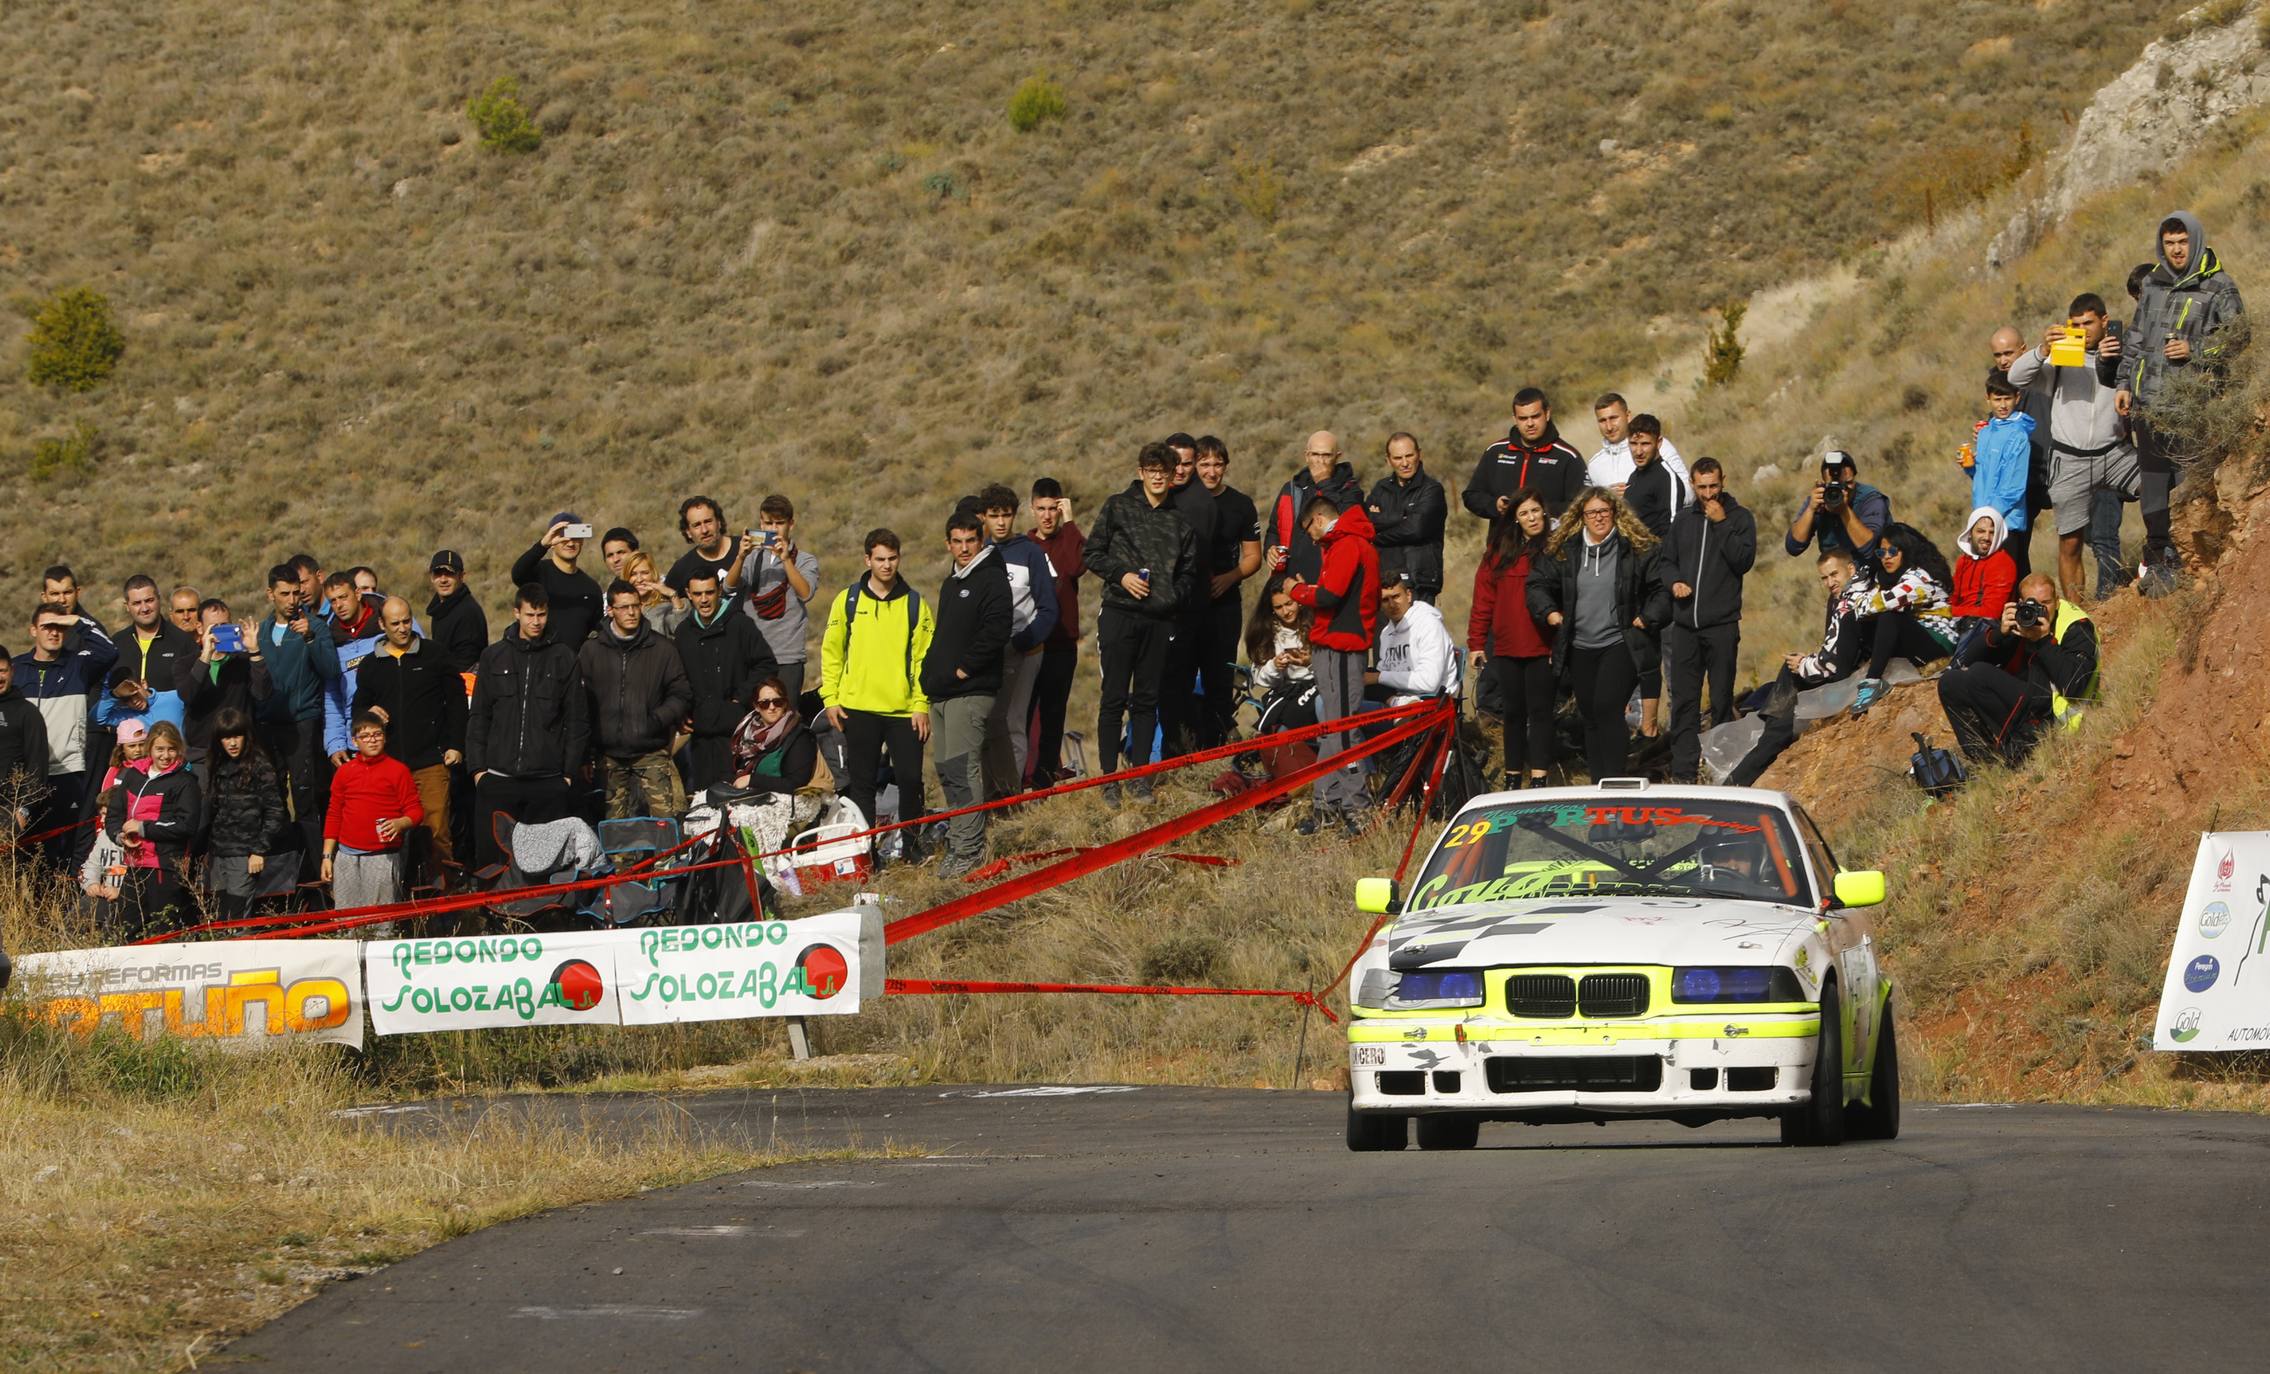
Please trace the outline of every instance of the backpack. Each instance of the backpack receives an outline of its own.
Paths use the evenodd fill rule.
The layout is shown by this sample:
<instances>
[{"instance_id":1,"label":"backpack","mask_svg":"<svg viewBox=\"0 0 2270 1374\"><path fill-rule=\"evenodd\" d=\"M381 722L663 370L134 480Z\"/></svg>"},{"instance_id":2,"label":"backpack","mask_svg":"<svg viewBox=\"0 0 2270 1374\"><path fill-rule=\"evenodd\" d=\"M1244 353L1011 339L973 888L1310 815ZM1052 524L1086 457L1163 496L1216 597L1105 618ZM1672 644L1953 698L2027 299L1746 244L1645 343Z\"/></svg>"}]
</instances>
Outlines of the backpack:
<instances>
[{"instance_id":1,"label":"backpack","mask_svg":"<svg viewBox=\"0 0 2270 1374\"><path fill-rule=\"evenodd\" d=\"M1934 797L1950 794L1968 780L1967 770L1962 760L1951 751L1933 746L1922 732L1910 732L1918 751L1911 756L1910 776L1923 791Z\"/></svg>"}]
</instances>

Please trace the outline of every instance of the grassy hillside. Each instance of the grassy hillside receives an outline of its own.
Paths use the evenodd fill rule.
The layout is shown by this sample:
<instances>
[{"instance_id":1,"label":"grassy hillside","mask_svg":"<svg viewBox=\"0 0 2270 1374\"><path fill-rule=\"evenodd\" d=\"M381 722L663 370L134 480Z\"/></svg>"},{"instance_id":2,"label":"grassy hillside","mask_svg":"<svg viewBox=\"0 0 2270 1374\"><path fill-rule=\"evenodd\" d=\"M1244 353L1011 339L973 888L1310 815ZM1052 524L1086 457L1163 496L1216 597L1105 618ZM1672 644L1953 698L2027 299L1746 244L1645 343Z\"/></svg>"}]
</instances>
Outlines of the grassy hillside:
<instances>
[{"instance_id":1,"label":"grassy hillside","mask_svg":"<svg viewBox=\"0 0 2270 1374\"><path fill-rule=\"evenodd\" d=\"M19 314L0 319L0 470L37 514L0 534L0 598L20 606L40 565L66 554L103 584L143 568L242 596L274 555L305 545L409 583L436 545L468 549L476 588L497 602L506 560L562 505L643 529L668 549L675 498L708 489L740 515L774 487L804 502L811 545L837 554L877 518L927 534L947 498L982 479L1065 473L1088 505L1119 480L1136 441L1178 427L1227 436L1246 486L1274 486L1309 428L1333 425L1368 459L1391 426L1415 428L1446 470L1502 428L1509 390L1530 379L1559 386L1578 422L1591 391L1639 382L1694 349L1709 306L1822 268L1990 186L2016 167L2019 122L2046 148L2093 89L2182 8L1792 0L1680 3L1648 12L1542 1L1376 5L1343 0L1021 1L984 5L858 0L820 8L509 1L465 10L388 0L284 7L86 2L16 6L0 31L0 263L20 309L79 283L109 294L127 341L117 376L84 396L27 385ZM509 74L545 137L525 155L478 147L465 103ZM1061 87L1066 113L1020 134L1005 113L1019 83L1044 73ZM94 455L33 479L35 445L86 425Z\"/></svg>"}]
</instances>

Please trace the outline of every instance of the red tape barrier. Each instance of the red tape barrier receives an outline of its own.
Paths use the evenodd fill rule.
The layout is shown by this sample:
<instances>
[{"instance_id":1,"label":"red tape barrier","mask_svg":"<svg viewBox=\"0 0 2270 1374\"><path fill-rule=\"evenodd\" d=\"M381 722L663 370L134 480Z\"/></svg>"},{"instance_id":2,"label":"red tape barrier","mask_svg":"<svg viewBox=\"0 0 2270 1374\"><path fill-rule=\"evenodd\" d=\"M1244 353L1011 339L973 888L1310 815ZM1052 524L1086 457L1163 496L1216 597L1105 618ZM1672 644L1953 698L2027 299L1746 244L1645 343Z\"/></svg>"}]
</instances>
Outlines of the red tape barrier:
<instances>
[{"instance_id":1,"label":"red tape barrier","mask_svg":"<svg viewBox=\"0 0 2270 1374\"><path fill-rule=\"evenodd\" d=\"M18 837L11 842L11 848L25 848L69 833L96 823L101 817L90 816L86 818L32 834Z\"/></svg>"},{"instance_id":2,"label":"red tape barrier","mask_svg":"<svg viewBox=\"0 0 2270 1374\"><path fill-rule=\"evenodd\" d=\"M1152 826L1121 839L1077 853L1026 874L902 918L885 926L886 943L893 944L972 917L1179 839L1307 785L1344 766L1441 727L1453 714L1448 701L1424 703L1425 712L1367 741L1362 741L1277 779Z\"/></svg>"},{"instance_id":3,"label":"red tape barrier","mask_svg":"<svg viewBox=\"0 0 2270 1374\"><path fill-rule=\"evenodd\" d=\"M1291 989L1210 988L1163 985L1133 985L942 980L885 978L885 992L889 995L932 995L1057 993L1119 995L1191 996L1284 998L1301 1005L1313 1006L1337 1025L1338 1018L1309 992Z\"/></svg>"}]
</instances>

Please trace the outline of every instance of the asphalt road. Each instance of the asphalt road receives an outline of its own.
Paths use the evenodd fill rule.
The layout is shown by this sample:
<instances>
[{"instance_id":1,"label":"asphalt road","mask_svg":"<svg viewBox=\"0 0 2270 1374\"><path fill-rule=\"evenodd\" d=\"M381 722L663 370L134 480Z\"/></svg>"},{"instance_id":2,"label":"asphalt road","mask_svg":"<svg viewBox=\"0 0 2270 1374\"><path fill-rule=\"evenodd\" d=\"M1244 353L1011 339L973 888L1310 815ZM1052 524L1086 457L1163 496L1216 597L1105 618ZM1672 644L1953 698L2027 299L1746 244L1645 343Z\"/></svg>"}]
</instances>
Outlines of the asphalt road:
<instances>
[{"instance_id":1,"label":"asphalt road","mask_svg":"<svg viewBox=\"0 0 2270 1374\"><path fill-rule=\"evenodd\" d=\"M1910 1105L1899 1141L1822 1150L1781 1149L1771 1124L1485 1127L1477 1152L1350 1155L1341 1146L1341 1099L1323 1094L1145 1088L1047 1097L1003 1089L724 1093L677 1101L706 1127L794 1146L921 1144L926 1157L781 1167L497 1226L327 1292L221 1354L220 1365L371 1370L1319 1370L1928 1368L2091 1369L2258 1368L2270 1349L2270 1118L2121 1111ZM638 1099L549 1101L533 1110L588 1113L596 1126L634 1123L654 1106Z\"/></svg>"}]
</instances>

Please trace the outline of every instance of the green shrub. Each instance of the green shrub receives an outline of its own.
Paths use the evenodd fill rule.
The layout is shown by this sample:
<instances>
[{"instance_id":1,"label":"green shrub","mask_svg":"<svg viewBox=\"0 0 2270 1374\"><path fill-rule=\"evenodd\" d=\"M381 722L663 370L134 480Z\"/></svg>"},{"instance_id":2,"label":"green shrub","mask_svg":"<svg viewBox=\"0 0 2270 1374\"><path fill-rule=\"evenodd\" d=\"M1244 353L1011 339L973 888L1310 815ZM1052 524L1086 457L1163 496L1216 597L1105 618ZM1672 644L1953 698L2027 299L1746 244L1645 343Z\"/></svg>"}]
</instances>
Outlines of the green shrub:
<instances>
[{"instance_id":1,"label":"green shrub","mask_svg":"<svg viewBox=\"0 0 2270 1374\"><path fill-rule=\"evenodd\" d=\"M499 152L532 152L542 143L542 133L519 98L519 83L515 77L503 76L492 81L484 93L468 104L467 113L480 135L484 146Z\"/></svg>"},{"instance_id":2,"label":"green shrub","mask_svg":"<svg viewBox=\"0 0 2270 1374\"><path fill-rule=\"evenodd\" d=\"M79 421L68 437L40 439L35 445L30 467L30 475L37 480L80 476L91 472L100 453L100 441L93 426L85 421Z\"/></svg>"},{"instance_id":3,"label":"green shrub","mask_svg":"<svg viewBox=\"0 0 2270 1374\"><path fill-rule=\"evenodd\" d=\"M1274 227L1281 211L1284 182L1267 159L1251 163L1240 155L1233 160L1233 193L1241 206L1264 226Z\"/></svg>"},{"instance_id":4,"label":"green shrub","mask_svg":"<svg viewBox=\"0 0 2270 1374\"><path fill-rule=\"evenodd\" d=\"M1029 132L1048 120L1064 118L1068 107L1062 87L1045 76L1035 74L1020 84L1008 103L1007 112L1011 126L1019 132Z\"/></svg>"},{"instance_id":5,"label":"green shrub","mask_svg":"<svg viewBox=\"0 0 2270 1374\"><path fill-rule=\"evenodd\" d=\"M37 312L30 331L27 370L32 383L76 391L89 391L110 376L124 350L124 338L115 325L107 298L90 288L82 287L59 293Z\"/></svg>"}]
</instances>

